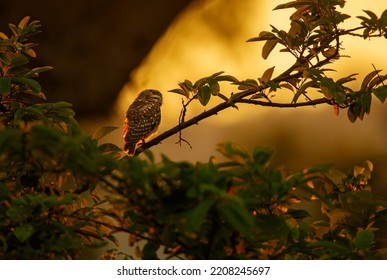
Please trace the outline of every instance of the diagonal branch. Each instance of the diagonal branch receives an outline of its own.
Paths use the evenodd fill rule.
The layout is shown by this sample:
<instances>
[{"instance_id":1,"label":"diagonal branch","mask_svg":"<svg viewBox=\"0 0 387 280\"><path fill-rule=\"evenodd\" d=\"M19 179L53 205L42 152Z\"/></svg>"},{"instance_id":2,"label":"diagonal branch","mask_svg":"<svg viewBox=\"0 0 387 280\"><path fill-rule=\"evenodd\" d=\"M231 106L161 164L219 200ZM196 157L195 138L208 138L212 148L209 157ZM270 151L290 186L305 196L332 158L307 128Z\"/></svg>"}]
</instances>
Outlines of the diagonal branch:
<instances>
[{"instance_id":1,"label":"diagonal branch","mask_svg":"<svg viewBox=\"0 0 387 280\"><path fill-rule=\"evenodd\" d=\"M143 151L161 143L165 139L193 125L197 124L201 121L211 116L216 115L220 112L232 106L237 103L243 103L256 105L268 107L281 108L292 108L310 106L315 106L321 104L332 104L332 100L326 98L322 98L308 101L304 102L294 103L277 103L257 100L238 98L232 102L223 102L214 107L207 111L205 111L190 119L181 123L159 135L143 145L136 150L135 155L136 156L143 152ZM249 90L250 95L253 90Z\"/></svg>"}]
</instances>

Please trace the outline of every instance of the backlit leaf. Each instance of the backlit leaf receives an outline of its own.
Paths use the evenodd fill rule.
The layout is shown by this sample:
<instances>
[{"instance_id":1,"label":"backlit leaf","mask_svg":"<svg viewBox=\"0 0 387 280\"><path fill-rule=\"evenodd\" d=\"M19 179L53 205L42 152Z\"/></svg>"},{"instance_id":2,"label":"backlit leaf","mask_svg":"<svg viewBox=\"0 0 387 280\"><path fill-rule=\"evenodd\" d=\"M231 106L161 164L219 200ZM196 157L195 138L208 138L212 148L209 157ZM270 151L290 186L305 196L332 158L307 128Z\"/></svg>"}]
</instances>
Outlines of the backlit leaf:
<instances>
[{"instance_id":1,"label":"backlit leaf","mask_svg":"<svg viewBox=\"0 0 387 280\"><path fill-rule=\"evenodd\" d=\"M272 67L266 70L265 71L261 78L262 82L266 83L265 84L271 79L275 66Z\"/></svg>"},{"instance_id":2,"label":"backlit leaf","mask_svg":"<svg viewBox=\"0 0 387 280\"><path fill-rule=\"evenodd\" d=\"M377 98L383 103L384 103L387 97L387 85L383 85L383 86L373 89L372 91Z\"/></svg>"},{"instance_id":3,"label":"backlit leaf","mask_svg":"<svg viewBox=\"0 0 387 280\"><path fill-rule=\"evenodd\" d=\"M20 29L24 29L25 28L27 24L30 19L30 18L31 17L27 16L23 18L18 25L19 30Z\"/></svg>"},{"instance_id":4,"label":"backlit leaf","mask_svg":"<svg viewBox=\"0 0 387 280\"><path fill-rule=\"evenodd\" d=\"M267 59L272 50L273 50L278 42L278 40L276 39L272 40L267 40L262 49L262 57L265 59Z\"/></svg>"}]
</instances>

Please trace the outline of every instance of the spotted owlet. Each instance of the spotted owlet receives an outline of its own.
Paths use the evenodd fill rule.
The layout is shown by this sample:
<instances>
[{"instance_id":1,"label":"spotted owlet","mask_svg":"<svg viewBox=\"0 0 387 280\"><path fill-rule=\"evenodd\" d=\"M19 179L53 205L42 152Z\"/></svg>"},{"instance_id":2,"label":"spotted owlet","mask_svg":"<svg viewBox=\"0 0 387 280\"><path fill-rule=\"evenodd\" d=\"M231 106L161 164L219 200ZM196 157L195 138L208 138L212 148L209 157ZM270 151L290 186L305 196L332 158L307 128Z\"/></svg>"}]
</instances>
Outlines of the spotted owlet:
<instances>
[{"instance_id":1,"label":"spotted owlet","mask_svg":"<svg viewBox=\"0 0 387 280\"><path fill-rule=\"evenodd\" d=\"M161 112L160 108L162 104L162 94L158 90L152 89L148 89L141 92L131 105L129 107L126 113L124 124L123 136L124 140L124 150L128 155L132 156L135 152L137 145L144 144L146 140L153 136L156 133L161 120Z\"/></svg>"}]
</instances>

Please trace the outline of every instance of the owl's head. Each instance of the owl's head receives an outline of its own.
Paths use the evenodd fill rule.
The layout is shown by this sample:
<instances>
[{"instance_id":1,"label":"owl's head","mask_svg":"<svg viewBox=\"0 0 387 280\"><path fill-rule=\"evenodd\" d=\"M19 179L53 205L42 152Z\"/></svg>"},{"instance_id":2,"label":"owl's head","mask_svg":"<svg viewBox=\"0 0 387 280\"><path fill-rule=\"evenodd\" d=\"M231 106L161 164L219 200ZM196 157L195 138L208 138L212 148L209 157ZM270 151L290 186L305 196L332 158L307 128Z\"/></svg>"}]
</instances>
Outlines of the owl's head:
<instances>
[{"instance_id":1,"label":"owl's head","mask_svg":"<svg viewBox=\"0 0 387 280\"><path fill-rule=\"evenodd\" d=\"M161 106L162 102L162 95L158 90L152 89L146 89L140 93L137 99L138 100L143 100L141 101L157 104L160 106Z\"/></svg>"}]
</instances>

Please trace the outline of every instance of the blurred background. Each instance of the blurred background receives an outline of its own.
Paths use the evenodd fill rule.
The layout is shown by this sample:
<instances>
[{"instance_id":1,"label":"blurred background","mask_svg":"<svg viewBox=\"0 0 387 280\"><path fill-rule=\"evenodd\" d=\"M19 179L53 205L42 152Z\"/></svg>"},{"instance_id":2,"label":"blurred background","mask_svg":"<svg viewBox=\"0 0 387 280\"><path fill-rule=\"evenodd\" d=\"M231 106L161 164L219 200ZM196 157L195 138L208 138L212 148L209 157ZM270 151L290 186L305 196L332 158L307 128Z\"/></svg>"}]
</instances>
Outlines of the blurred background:
<instances>
[{"instance_id":1,"label":"blurred background","mask_svg":"<svg viewBox=\"0 0 387 280\"><path fill-rule=\"evenodd\" d=\"M72 103L84 131L91 133L100 126L107 125L120 126L107 140L122 146L121 137L124 113L129 105L140 91L147 88L158 88L164 95L160 133L176 125L181 110L181 96L167 91L177 87L177 83L186 79L193 81L221 70L240 79L261 77L265 69L276 65L274 77L292 63L291 57L275 49L266 61L261 58L262 43L246 43L247 39L257 36L261 30L270 30L270 23L280 29L288 30L290 10L273 11L274 7L286 0L161 0L96 0L92 1L78 0L57 1L41 0L2 0L0 6L0 30L9 34L8 23L17 23L25 16L40 20L44 31L36 37L38 58L33 61L36 66L51 65L55 69L40 76L44 91L50 102L64 100ZM274 165L283 166L292 172L318 163L328 163L346 171L367 159L375 164L374 181L375 188L382 192L387 178L387 107L374 99L370 116L365 116L364 120L350 123L344 110L337 117L329 106L322 105L315 108L279 109L240 104L239 110L229 109L184 131L182 136L191 143L192 149L187 145L177 146L178 135L173 136L151 150L158 154L163 153L175 160L206 161L210 155L217 155L216 144L223 141L237 142L248 150L256 146L271 147L275 149ZM347 55L332 66L338 73L331 72L332 78L336 79L354 73L359 73L359 82L353 82L354 87L359 86L364 76L373 70L372 62L378 69L387 70L386 41L378 38L371 41L352 37L343 39L343 55ZM360 22L354 16L365 14L361 10L372 10L379 16L386 7L378 0L348 1L343 11L353 16L344 27ZM212 106L212 102L207 107L191 106L187 116L193 116ZM278 91L277 98L289 95L286 91ZM232 89L223 86L224 94L228 95Z\"/></svg>"}]
</instances>

